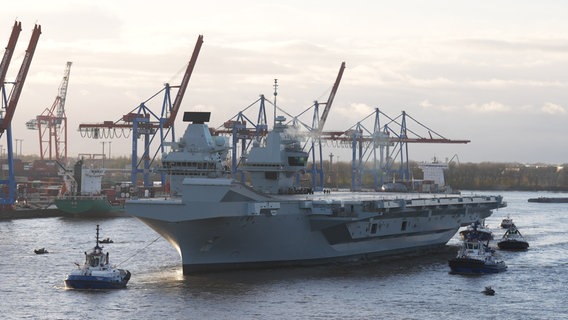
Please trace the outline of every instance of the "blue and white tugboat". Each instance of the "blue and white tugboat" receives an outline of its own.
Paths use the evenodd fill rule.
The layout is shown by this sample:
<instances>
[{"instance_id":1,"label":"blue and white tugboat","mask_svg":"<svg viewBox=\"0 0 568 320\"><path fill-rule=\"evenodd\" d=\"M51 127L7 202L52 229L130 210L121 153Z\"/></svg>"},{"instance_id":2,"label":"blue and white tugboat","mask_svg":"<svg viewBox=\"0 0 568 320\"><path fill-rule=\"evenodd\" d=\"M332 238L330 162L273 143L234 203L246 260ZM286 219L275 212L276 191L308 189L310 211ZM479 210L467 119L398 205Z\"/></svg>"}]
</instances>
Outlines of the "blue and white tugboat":
<instances>
[{"instance_id":1,"label":"blue and white tugboat","mask_svg":"<svg viewBox=\"0 0 568 320\"><path fill-rule=\"evenodd\" d=\"M82 266L77 264L78 268L70 273L64 281L67 288L80 289L116 289L125 288L132 274L127 270L120 269L110 265L108 252L104 253L101 246L99 246L99 225L97 225L96 240L96 245L90 253L85 252L85 261Z\"/></svg>"},{"instance_id":2,"label":"blue and white tugboat","mask_svg":"<svg viewBox=\"0 0 568 320\"><path fill-rule=\"evenodd\" d=\"M505 262L497 259L494 255L494 250L488 247L488 242L483 241L478 238L473 237L463 241L456 257L449 260L449 264L452 274L477 274L496 273L504 271L507 269Z\"/></svg>"}]
</instances>

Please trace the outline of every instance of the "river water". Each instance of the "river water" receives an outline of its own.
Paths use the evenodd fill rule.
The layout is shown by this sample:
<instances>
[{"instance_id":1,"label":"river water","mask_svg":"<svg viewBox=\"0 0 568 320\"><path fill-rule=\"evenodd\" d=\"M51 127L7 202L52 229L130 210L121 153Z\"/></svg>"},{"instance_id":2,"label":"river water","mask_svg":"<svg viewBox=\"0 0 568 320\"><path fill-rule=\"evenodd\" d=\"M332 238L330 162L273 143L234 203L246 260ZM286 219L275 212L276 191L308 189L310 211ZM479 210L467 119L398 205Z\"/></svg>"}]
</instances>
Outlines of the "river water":
<instances>
[{"instance_id":1,"label":"river water","mask_svg":"<svg viewBox=\"0 0 568 320\"><path fill-rule=\"evenodd\" d=\"M28 219L0 221L0 312L2 319L224 319L499 319L568 319L568 233L568 204L543 204L527 202L527 198L541 196L568 196L562 193L500 192L508 203L508 207L497 210L485 221L498 239L504 232L499 226L501 219L509 215L531 245L526 252L496 251L509 266L506 272L492 275L468 276L450 274L447 260L455 255L459 241L456 235L448 244L447 248L437 253L418 257L396 258L360 265L335 265L316 267L276 269L205 274L184 276L181 271L181 261L176 251L152 230L134 218L81 219L65 218ZM94 246L96 223L101 225L101 237L111 237L115 243L105 245L112 263L131 271L132 277L126 289L103 291L66 290L62 282L66 274L75 268L74 262L82 263L85 252ZM497 291L493 297L481 293L485 286L491 286ZM37 256L33 249L44 247L51 253Z\"/></svg>"}]
</instances>

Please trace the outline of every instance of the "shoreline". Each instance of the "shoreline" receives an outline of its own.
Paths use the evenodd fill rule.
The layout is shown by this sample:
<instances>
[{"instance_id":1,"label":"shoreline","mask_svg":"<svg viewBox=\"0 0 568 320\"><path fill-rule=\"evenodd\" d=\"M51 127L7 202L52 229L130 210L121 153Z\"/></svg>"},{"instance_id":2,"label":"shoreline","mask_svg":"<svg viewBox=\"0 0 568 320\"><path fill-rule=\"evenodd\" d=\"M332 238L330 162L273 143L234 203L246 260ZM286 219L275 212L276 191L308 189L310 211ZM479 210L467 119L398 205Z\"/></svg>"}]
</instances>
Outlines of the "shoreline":
<instances>
[{"instance_id":1,"label":"shoreline","mask_svg":"<svg viewBox=\"0 0 568 320\"><path fill-rule=\"evenodd\" d=\"M64 212L63 212L58 209L13 209L11 210L0 210L0 221L8 220L23 219L43 218L60 217L64 216Z\"/></svg>"}]
</instances>

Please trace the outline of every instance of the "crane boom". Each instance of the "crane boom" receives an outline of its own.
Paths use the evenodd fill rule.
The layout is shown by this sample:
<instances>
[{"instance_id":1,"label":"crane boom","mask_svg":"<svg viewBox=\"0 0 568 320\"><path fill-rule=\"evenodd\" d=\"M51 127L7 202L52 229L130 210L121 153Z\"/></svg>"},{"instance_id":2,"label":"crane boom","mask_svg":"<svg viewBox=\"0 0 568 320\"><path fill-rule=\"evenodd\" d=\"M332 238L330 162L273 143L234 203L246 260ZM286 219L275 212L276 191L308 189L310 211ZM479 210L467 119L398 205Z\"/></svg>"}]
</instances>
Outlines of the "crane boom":
<instances>
[{"instance_id":1,"label":"crane boom","mask_svg":"<svg viewBox=\"0 0 568 320\"><path fill-rule=\"evenodd\" d=\"M336 93L338 89L345 67L345 62L342 62L335 82L333 86L327 101L319 123L318 130L320 132L322 131L330 110L332 104Z\"/></svg>"},{"instance_id":2,"label":"crane boom","mask_svg":"<svg viewBox=\"0 0 568 320\"><path fill-rule=\"evenodd\" d=\"M203 42L203 35L199 35L191 58L183 78L182 82L178 91L172 107L172 111L170 116L167 120L164 127L168 128L173 125L185 93L188 84L195 65Z\"/></svg>"},{"instance_id":3,"label":"crane boom","mask_svg":"<svg viewBox=\"0 0 568 320\"><path fill-rule=\"evenodd\" d=\"M10 38L0 65L0 87L4 85L5 77L7 73L8 67L10 63L19 35L21 31L21 22L15 21Z\"/></svg>"},{"instance_id":4,"label":"crane boom","mask_svg":"<svg viewBox=\"0 0 568 320\"><path fill-rule=\"evenodd\" d=\"M68 61L66 64L66 68L65 69L63 78L59 88L59 93L58 97L59 99L59 103L57 107L56 115L60 118L65 116L65 109L64 109L69 80L71 66L72 62Z\"/></svg>"},{"instance_id":5,"label":"crane boom","mask_svg":"<svg viewBox=\"0 0 568 320\"><path fill-rule=\"evenodd\" d=\"M67 62L63 77L60 85L58 90L58 94L50 108L46 108L42 113L35 118L28 121L26 123L27 128L31 130L38 130L40 125L49 126L54 125L59 126L65 117L66 118L64 105L65 105L67 91L69 82L70 70L72 62Z\"/></svg>"},{"instance_id":6,"label":"crane boom","mask_svg":"<svg viewBox=\"0 0 568 320\"><path fill-rule=\"evenodd\" d=\"M49 151L49 160L53 159L53 155L55 155L55 160L63 161L67 161L67 120L64 108L68 86L71 66L73 62L67 62L62 81L58 90L58 94L50 108L46 108L41 114L26 122L27 128L31 130L38 130L40 147L40 155L43 161L46 157Z\"/></svg>"},{"instance_id":7,"label":"crane boom","mask_svg":"<svg viewBox=\"0 0 568 320\"><path fill-rule=\"evenodd\" d=\"M16 83L13 89L8 105L7 105L5 117L0 125L0 132L4 131L10 126L22 89L33 57L41 32L41 26L36 24L32 33L32 35L21 66L16 79Z\"/></svg>"},{"instance_id":8,"label":"crane boom","mask_svg":"<svg viewBox=\"0 0 568 320\"><path fill-rule=\"evenodd\" d=\"M163 153L166 140L171 137L172 141L175 141L174 123L198 57L203 41L203 35L199 35L194 50L187 67L180 86L170 86L167 82L163 90L164 98L162 105L162 112L159 114L151 111L145 104L158 95L156 94L116 121L104 121L103 123L79 124L79 130L82 136L97 139L101 137L109 138L118 137L127 137L126 131L132 131L132 183L135 188L138 188L137 177L140 172L144 175L144 186L147 187L151 186L150 175L150 166L157 157L158 153ZM140 159L138 155L138 141L141 137L144 141L144 154ZM158 149L151 157L150 150L152 142L158 140ZM179 89L173 103L170 98L170 89L175 87ZM165 175L162 175L162 182L165 183Z\"/></svg>"}]
</instances>

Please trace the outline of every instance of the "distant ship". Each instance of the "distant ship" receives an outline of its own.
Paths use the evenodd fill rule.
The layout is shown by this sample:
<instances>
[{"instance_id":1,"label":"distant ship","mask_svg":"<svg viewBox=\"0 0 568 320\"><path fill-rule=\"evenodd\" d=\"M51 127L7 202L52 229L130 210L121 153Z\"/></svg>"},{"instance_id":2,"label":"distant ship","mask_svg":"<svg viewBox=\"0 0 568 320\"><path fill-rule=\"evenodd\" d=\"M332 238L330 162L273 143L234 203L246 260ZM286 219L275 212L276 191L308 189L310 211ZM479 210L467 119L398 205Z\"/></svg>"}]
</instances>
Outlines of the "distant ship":
<instances>
[{"instance_id":1,"label":"distant ship","mask_svg":"<svg viewBox=\"0 0 568 320\"><path fill-rule=\"evenodd\" d=\"M64 185L62 189L61 195L56 198L54 202L58 209L67 214L78 216L125 216L124 209L124 201L119 200L112 202L107 194L103 194L101 190L102 180L106 169L98 168L85 168L83 164L83 160L78 160L73 169L73 174L66 174L64 178Z\"/></svg>"},{"instance_id":2,"label":"distant ship","mask_svg":"<svg viewBox=\"0 0 568 320\"><path fill-rule=\"evenodd\" d=\"M529 197L528 202L547 203L568 203L568 197L539 197L537 198L530 198Z\"/></svg>"},{"instance_id":3,"label":"distant ship","mask_svg":"<svg viewBox=\"0 0 568 320\"><path fill-rule=\"evenodd\" d=\"M242 167L248 174L250 185L231 179L227 160L229 144L225 138L212 136L207 125L210 116L209 112L186 112L183 119L190 122L182 139L172 145L172 150L162 155L162 168L169 176L171 196L166 198L134 199L126 201L126 212L148 225L173 245L181 256L184 275L194 272L264 267L314 265L335 262L349 262L372 259L387 255L422 252L443 247L457 232L459 228L489 217L493 210L506 205L501 196L472 196L400 193L315 191L295 184L298 175L306 171L308 153L304 151L293 127L286 126L284 117L276 117L273 130L261 141L254 141Z\"/></svg>"}]
</instances>

